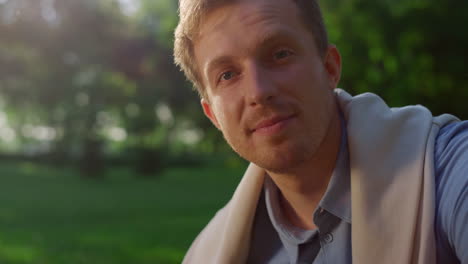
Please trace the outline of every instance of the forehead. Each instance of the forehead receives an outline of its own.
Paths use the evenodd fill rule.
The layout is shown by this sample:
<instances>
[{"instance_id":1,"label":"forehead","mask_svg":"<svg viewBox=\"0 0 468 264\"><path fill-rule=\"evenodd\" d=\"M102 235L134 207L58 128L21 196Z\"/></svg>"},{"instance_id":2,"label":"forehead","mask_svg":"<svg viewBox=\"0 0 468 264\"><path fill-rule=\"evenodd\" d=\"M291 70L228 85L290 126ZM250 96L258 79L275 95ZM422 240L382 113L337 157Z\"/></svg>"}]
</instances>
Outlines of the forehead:
<instances>
[{"instance_id":1,"label":"forehead","mask_svg":"<svg viewBox=\"0 0 468 264\"><path fill-rule=\"evenodd\" d=\"M194 44L195 52L195 58L202 75L205 75L204 70L212 60L222 56L242 56L248 53L265 39L272 35L278 34L289 35L295 35L309 34L299 16L299 11L293 0L240 0L222 6L208 12L200 22L199 34Z\"/></svg>"},{"instance_id":2,"label":"forehead","mask_svg":"<svg viewBox=\"0 0 468 264\"><path fill-rule=\"evenodd\" d=\"M227 25L236 25L249 27L261 23L283 23L292 19L294 20L298 20L299 14L297 6L293 0L239 0L225 3L225 4L214 8L210 10L201 18L198 37L196 42L199 42L214 35L217 32L225 30Z\"/></svg>"}]
</instances>

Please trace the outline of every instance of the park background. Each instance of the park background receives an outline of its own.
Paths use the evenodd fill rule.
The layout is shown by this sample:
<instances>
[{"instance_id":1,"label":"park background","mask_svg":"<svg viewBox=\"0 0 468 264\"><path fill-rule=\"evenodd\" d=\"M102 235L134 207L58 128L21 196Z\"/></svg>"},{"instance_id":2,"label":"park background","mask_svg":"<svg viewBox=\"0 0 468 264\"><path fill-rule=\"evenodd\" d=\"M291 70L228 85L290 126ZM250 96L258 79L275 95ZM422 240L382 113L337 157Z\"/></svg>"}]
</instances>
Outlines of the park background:
<instances>
[{"instance_id":1,"label":"park background","mask_svg":"<svg viewBox=\"0 0 468 264\"><path fill-rule=\"evenodd\" d=\"M0 264L114 264L179 263L194 237L215 213L230 197L246 166L224 143L222 137L202 114L197 95L173 63L172 53L173 31L177 22L177 0L0 0ZM321 0L331 41L337 45L343 56L343 77L339 86L354 94L370 91L379 94L392 106L423 104L437 114L448 112L467 120L468 74L465 63L468 58L468 1L452 0L441 1L431 0Z\"/></svg>"}]
</instances>

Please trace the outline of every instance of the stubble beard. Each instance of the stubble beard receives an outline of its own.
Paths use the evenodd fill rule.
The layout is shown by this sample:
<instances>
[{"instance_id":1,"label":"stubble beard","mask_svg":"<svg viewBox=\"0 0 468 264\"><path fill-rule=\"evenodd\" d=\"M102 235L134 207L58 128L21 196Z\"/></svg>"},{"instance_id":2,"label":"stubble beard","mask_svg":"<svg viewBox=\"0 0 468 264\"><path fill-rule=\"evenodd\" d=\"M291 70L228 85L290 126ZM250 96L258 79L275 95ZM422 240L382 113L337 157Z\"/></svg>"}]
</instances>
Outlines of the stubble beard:
<instances>
[{"instance_id":1,"label":"stubble beard","mask_svg":"<svg viewBox=\"0 0 468 264\"><path fill-rule=\"evenodd\" d=\"M247 140L241 136L230 138L224 133L223 134L226 141L237 154L248 161L253 163L269 172L277 174L292 174L297 169L314 160L318 154L319 150L325 139L332 123L333 111L329 110L324 112L316 118L317 122L309 122L323 125L301 131L294 135L289 135L281 140L274 142L257 142L259 146L257 148L254 143L249 144ZM331 103L330 107L335 106Z\"/></svg>"},{"instance_id":2,"label":"stubble beard","mask_svg":"<svg viewBox=\"0 0 468 264\"><path fill-rule=\"evenodd\" d=\"M318 148L321 142L308 142L305 140L285 139L285 141L278 145L270 145L258 147L257 150L255 146L250 146L237 142L243 142L242 139L237 138L231 139L224 135L225 139L230 146L239 156L248 161L253 163L269 172L279 174L287 174L312 159ZM314 137L316 135L310 135L310 137Z\"/></svg>"},{"instance_id":3,"label":"stubble beard","mask_svg":"<svg viewBox=\"0 0 468 264\"><path fill-rule=\"evenodd\" d=\"M253 162L267 171L276 174L290 174L296 168L300 167L307 162L311 160L315 152L315 148L312 146L299 145L301 146L294 146L293 149L288 150L274 151L265 151L264 155L257 160L259 161Z\"/></svg>"},{"instance_id":4,"label":"stubble beard","mask_svg":"<svg viewBox=\"0 0 468 264\"><path fill-rule=\"evenodd\" d=\"M295 134L291 134L281 140L268 142L255 142L259 145L257 147L253 141L249 144L247 135L242 136L239 134L231 134L235 137L230 137L223 132L223 135L226 141L237 154L248 161L253 163L269 172L279 174L289 174L294 172L296 168L302 167L305 163L312 162L316 156L329 131L333 115L334 99L332 98L329 105L325 106L325 111L315 117L314 121L309 120L310 123L320 124L313 128L310 127Z\"/></svg>"}]
</instances>

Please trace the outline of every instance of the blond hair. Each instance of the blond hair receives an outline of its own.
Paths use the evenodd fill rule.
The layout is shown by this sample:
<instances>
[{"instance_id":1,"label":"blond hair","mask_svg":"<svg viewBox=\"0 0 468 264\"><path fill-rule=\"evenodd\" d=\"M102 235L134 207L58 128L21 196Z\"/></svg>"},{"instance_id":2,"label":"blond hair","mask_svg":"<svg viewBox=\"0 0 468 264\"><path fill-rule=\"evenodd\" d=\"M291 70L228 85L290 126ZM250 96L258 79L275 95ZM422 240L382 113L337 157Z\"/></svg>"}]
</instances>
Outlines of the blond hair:
<instances>
[{"instance_id":1,"label":"blond hair","mask_svg":"<svg viewBox=\"0 0 468 264\"><path fill-rule=\"evenodd\" d=\"M202 84L200 72L194 60L194 43L199 33L201 20L206 14L220 7L238 2L240 0L179 0L179 23L175 31L174 52L174 58L175 62L185 74L186 78L191 81L201 97L206 98L206 92ZM290 0L295 2L300 12L302 21L314 37L315 43L321 56L325 55L328 44L328 38L321 11L317 0Z\"/></svg>"}]
</instances>

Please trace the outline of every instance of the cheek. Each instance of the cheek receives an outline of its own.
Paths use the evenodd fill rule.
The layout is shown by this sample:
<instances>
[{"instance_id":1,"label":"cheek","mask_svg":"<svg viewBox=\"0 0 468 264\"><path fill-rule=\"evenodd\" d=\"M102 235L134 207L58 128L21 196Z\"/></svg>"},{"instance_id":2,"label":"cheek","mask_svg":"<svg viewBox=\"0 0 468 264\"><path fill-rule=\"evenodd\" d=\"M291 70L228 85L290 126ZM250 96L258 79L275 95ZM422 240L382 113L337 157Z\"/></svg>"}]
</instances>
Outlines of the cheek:
<instances>
[{"instance_id":1,"label":"cheek","mask_svg":"<svg viewBox=\"0 0 468 264\"><path fill-rule=\"evenodd\" d=\"M288 95L296 100L305 104L303 106L307 107L308 104L313 103L315 95L317 94L316 90L318 82L314 72L308 71L303 67L292 67L287 71L283 72L278 78L277 80L282 88L283 94Z\"/></svg>"},{"instance_id":2,"label":"cheek","mask_svg":"<svg viewBox=\"0 0 468 264\"><path fill-rule=\"evenodd\" d=\"M213 103L214 108L215 109L215 114L223 132L228 132L227 130L235 129L235 126L239 126L239 116L235 101L236 100L230 100L229 97L224 98L226 97L218 97Z\"/></svg>"},{"instance_id":3,"label":"cheek","mask_svg":"<svg viewBox=\"0 0 468 264\"><path fill-rule=\"evenodd\" d=\"M288 68L280 74L276 75L279 81L283 82L283 84L288 85L294 84L294 87L313 86L320 82L320 69L315 64L311 63L307 63L307 62L303 60L299 63L297 63ZM282 75L280 76L277 75Z\"/></svg>"}]
</instances>

